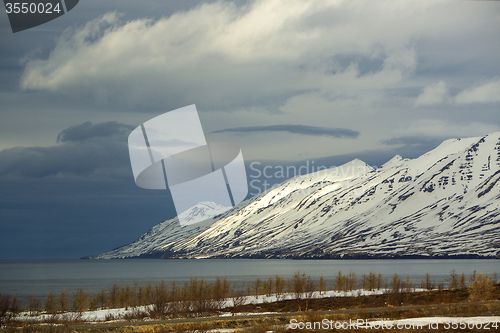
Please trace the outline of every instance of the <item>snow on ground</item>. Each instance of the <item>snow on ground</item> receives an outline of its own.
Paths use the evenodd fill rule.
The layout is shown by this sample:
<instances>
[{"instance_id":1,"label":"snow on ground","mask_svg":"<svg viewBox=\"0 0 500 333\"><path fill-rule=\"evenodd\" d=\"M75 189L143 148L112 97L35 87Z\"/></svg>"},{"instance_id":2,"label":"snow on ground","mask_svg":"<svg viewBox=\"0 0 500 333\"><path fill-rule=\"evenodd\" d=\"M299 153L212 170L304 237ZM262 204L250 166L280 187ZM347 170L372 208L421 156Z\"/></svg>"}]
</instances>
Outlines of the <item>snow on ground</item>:
<instances>
[{"instance_id":1,"label":"snow on ground","mask_svg":"<svg viewBox=\"0 0 500 333\"><path fill-rule=\"evenodd\" d=\"M118 320L122 320L127 315L133 315L134 313L147 312L151 309L152 305L147 306L110 309L102 309L91 311L85 311L81 313L71 312L55 315L56 318L61 320L75 318L90 322L98 322ZM389 291L384 289L370 291L361 289L351 291L339 292L331 290L323 292L321 295L319 291L315 291L312 298L349 297L375 295L380 295ZM284 293L281 297L275 294L269 295L249 296L245 296L245 300L244 304L256 304L271 303L280 300L294 299L292 293ZM16 319L37 322L46 322L53 321L54 315L42 314L33 316L28 312L23 312ZM232 298L227 298L223 304L222 308L232 307L234 303ZM272 314L269 312L259 313L235 313L234 315L242 316L243 315L253 315ZM412 291L417 292L425 291L424 289L416 288ZM232 313L225 313L220 316L228 316L233 315Z\"/></svg>"},{"instance_id":2,"label":"snow on ground","mask_svg":"<svg viewBox=\"0 0 500 333\"><path fill-rule=\"evenodd\" d=\"M102 309L91 311L85 311L80 313L74 312L65 312L67 313L53 315L49 314L42 314L33 316L28 312L24 312L17 316L16 319L29 321L40 322L46 322L55 321L52 319L62 320L60 321L75 319L92 322L109 321L117 319L121 319L128 314L133 314L135 310L135 312L144 312L149 310L149 306L139 306L141 307L129 308Z\"/></svg>"},{"instance_id":3,"label":"snow on ground","mask_svg":"<svg viewBox=\"0 0 500 333\"><path fill-rule=\"evenodd\" d=\"M328 321L328 326L332 325L338 329L353 327L361 329L417 329L425 327L436 329L438 325L445 328L456 329L464 329L469 328L498 330L500 326L500 316L477 316L475 317L427 317L400 319L396 320L390 319L368 320L363 319L347 321ZM133 313L148 312L153 305L131 308L102 309L93 311L87 311L80 313L70 312L56 315L56 318L62 321L76 319L92 323L118 321L125 321L125 316L135 314ZM370 291L359 289L346 292L339 292L331 290L321 293L316 291L312 298L349 297L376 295L387 293L388 289L383 289ZM279 300L293 299L292 293L286 293L281 296L274 295L245 296L245 300L244 304L259 304L275 302ZM54 315L43 314L36 316L32 316L27 312L23 312L16 319L39 323L54 322ZM236 313L226 312L222 312L219 317L276 314L276 312L266 312L250 313L240 312ZM236 329L214 329L207 332L214 333L234 333ZM225 301L224 307L233 307L233 300L230 298ZM413 292L420 292L425 291L425 289L415 288ZM325 325L326 319L318 324ZM147 317L143 321L153 320ZM285 325L290 328L291 324ZM299 324L296 321L294 325Z\"/></svg>"}]
</instances>

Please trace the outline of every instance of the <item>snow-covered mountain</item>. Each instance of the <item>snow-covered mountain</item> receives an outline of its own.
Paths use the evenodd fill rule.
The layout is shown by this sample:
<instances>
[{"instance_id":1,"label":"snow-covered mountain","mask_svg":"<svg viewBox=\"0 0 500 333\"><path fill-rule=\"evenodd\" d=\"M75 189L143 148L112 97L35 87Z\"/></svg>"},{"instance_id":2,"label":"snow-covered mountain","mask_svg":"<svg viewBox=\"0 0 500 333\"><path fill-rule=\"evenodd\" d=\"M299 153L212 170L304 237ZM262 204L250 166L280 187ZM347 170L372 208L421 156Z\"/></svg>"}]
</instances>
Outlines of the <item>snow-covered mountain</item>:
<instances>
[{"instance_id":1,"label":"snow-covered mountain","mask_svg":"<svg viewBox=\"0 0 500 333\"><path fill-rule=\"evenodd\" d=\"M100 258L149 257L168 258L321 258L461 256L468 257L483 256L500 257L500 131L481 138L454 139L445 141L435 149L415 159L409 160L397 156L376 170L358 159L339 167L292 178L279 186L249 200L213 219L186 227L179 227L175 220L166 221L156 226L134 243L95 257Z\"/></svg>"}]
</instances>

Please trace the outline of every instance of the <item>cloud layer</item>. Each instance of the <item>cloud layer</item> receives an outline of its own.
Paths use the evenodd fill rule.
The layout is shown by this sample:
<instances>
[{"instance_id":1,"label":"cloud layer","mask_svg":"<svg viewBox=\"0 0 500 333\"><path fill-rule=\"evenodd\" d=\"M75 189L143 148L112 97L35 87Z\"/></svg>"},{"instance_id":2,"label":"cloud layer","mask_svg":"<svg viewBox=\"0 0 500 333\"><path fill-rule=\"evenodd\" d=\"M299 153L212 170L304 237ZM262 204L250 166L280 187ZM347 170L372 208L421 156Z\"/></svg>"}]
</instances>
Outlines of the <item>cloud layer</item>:
<instances>
[{"instance_id":1,"label":"cloud layer","mask_svg":"<svg viewBox=\"0 0 500 333\"><path fill-rule=\"evenodd\" d=\"M281 125L274 132L291 131L288 124L330 128L354 128L364 134L348 146L334 146L335 151L324 152L328 134L310 135L294 142L295 150L283 150L278 141L271 144L254 136L239 144L254 158L270 158L279 153L283 159L293 159L304 153L318 156L380 148L380 141L399 136L396 130L426 119L449 120L487 124L493 112L490 108L481 113L469 114L463 109L450 119L449 111L473 104L493 105L497 99L499 67L489 44L496 42L498 10L475 3L444 0L404 1L360 1L332 0L317 2L302 0L256 0L237 4L223 1L204 3L185 11L180 11L158 18L136 17L126 20L117 12L110 12L62 35L49 55L27 60L21 81L22 91L35 91L96 105L96 109L111 109L130 112L166 111L194 103L202 113L206 111L226 111L224 115L214 112L204 122L207 132L226 133L257 131L262 124ZM467 137L476 130L461 133ZM304 129L293 132L305 134ZM463 21L474 22L464 26Z\"/></svg>"},{"instance_id":2,"label":"cloud layer","mask_svg":"<svg viewBox=\"0 0 500 333\"><path fill-rule=\"evenodd\" d=\"M115 178L132 177L129 163L127 141L128 134L131 130L131 126L114 122L108 122L96 124L85 122L85 123L68 128L60 132L57 138L59 144L48 147L18 147L0 150L0 177L9 178L39 178L65 176L72 176L96 178Z\"/></svg>"},{"instance_id":3,"label":"cloud layer","mask_svg":"<svg viewBox=\"0 0 500 333\"><path fill-rule=\"evenodd\" d=\"M417 32L426 34L432 30L416 18L428 12L433 2L426 1L397 4L390 1L375 5L371 2L363 2L363 6L347 1L336 0L313 2L303 0L289 1L270 0L256 2L243 6L222 2L207 4L157 20L139 19L123 22L118 13L110 13L64 35L48 58L28 60L21 84L22 89L59 92L86 98L90 97L99 103L124 105L133 107L170 104L183 105L196 96L211 108L239 108L260 103L252 97L258 95L260 100L286 98L290 94L310 90L343 91L389 86L409 76L417 66L417 55L411 41Z\"/></svg>"},{"instance_id":4,"label":"cloud layer","mask_svg":"<svg viewBox=\"0 0 500 333\"><path fill-rule=\"evenodd\" d=\"M79 142L95 138L106 138L122 137L129 134L134 128L134 126L130 125L121 124L115 121L107 122L95 124L88 122L65 129L59 133L56 142Z\"/></svg>"},{"instance_id":5,"label":"cloud layer","mask_svg":"<svg viewBox=\"0 0 500 333\"><path fill-rule=\"evenodd\" d=\"M299 125L294 125L285 124L281 125L257 126L231 128L219 130L210 133L221 133L230 132L234 133L271 132L286 132L294 134L306 135L311 136L324 136L338 138L357 138L360 133L349 129L335 128L328 128L315 126Z\"/></svg>"},{"instance_id":6,"label":"cloud layer","mask_svg":"<svg viewBox=\"0 0 500 333\"><path fill-rule=\"evenodd\" d=\"M402 137L397 137L386 140L382 140L382 143L389 146L400 145L408 145L413 146L417 145L436 146L442 142L442 140L440 139L430 137L426 136L406 136Z\"/></svg>"}]
</instances>

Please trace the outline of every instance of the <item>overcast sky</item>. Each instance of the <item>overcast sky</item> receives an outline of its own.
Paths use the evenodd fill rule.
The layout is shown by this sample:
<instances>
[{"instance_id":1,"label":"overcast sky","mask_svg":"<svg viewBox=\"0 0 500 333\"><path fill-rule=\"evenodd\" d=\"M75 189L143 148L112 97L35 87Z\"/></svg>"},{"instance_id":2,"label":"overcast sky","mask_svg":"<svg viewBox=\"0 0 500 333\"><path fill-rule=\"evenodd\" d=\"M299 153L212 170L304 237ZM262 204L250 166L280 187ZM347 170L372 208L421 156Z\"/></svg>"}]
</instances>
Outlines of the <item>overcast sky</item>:
<instances>
[{"instance_id":1,"label":"overcast sky","mask_svg":"<svg viewBox=\"0 0 500 333\"><path fill-rule=\"evenodd\" d=\"M196 104L208 140L239 143L246 162L258 161L265 164L298 165L311 161L331 167L358 157L371 165L380 165L396 154L413 159L451 137L481 136L500 130L500 1L373 1L369 0L301 1L296 0L238 1L84 0L66 15L38 27L13 34L5 11L0 16L0 240L0 259L45 258L76 258L106 251L135 240L154 225L174 216L173 206L166 192L140 189L135 185L128 156L127 136L134 127L164 112L192 104Z\"/></svg>"}]
</instances>

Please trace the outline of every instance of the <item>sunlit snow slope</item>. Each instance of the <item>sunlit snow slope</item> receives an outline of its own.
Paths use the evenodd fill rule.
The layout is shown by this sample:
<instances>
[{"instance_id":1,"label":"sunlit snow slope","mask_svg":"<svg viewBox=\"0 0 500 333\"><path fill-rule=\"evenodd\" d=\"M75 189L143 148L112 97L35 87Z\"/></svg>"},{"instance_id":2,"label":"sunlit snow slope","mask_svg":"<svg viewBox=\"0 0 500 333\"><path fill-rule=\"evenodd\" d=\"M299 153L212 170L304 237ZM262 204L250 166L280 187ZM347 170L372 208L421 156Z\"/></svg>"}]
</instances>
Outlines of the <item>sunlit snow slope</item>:
<instances>
[{"instance_id":1,"label":"sunlit snow slope","mask_svg":"<svg viewBox=\"0 0 500 333\"><path fill-rule=\"evenodd\" d=\"M356 160L339 167L289 179L278 187L245 202L212 220L181 228L174 219L164 222L153 228L134 243L101 255L94 258L152 257L165 258L204 258L208 257L227 258L320 258L461 256L466 257L487 256L500 257L500 131L482 138L453 139L443 142L439 147L413 160L403 159L398 155L375 171L363 162Z\"/></svg>"}]
</instances>

